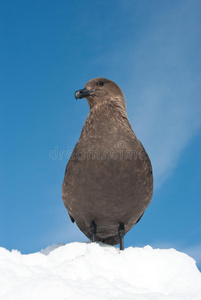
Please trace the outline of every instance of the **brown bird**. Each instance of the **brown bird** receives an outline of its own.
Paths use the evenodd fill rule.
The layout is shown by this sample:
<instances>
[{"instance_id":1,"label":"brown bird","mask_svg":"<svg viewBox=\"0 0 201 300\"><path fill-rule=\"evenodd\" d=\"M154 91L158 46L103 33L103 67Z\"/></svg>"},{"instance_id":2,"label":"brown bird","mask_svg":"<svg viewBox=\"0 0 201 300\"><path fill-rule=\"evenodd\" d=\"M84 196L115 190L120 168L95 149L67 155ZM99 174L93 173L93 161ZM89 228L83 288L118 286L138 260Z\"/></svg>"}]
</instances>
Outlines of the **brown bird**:
<instances>
[{"instance_id":1,"label":"brown bird","mask_svg":"<svg viewBox=\"0 0 201 300\"><path fill-rule=\"evenodd\" d=\"M95 241L100 241L110 245L114 245L120 243L120 249L124 248L123 241L123 237L141 218L145 210L151 202L153 191L153 179L151 162L143 146L136 136L132 129L127 116L125 98L119 86L110 80L103 78L96 78L88 81L84 88L75 92L75 99L86 98L90 108L88 116L84 124L79 140L74 149L66 168L64 180L62 186L62 199L71 219L90 240Z\"/></svg>"}]
</instances>

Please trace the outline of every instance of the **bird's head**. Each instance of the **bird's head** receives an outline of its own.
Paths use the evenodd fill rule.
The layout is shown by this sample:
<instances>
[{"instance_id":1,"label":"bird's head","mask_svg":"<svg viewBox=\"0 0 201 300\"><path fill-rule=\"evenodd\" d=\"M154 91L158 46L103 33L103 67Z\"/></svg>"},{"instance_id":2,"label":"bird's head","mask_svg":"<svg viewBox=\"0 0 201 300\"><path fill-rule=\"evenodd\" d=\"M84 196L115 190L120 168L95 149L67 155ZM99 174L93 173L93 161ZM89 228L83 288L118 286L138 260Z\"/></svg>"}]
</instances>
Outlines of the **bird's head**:
<instances>
[{"instance_id":1,"label":"bird's head","mask_svg":"<svg viewBox=\"0 0 201 300\"><path fill-rule=\"evenodd\" d=\"M75 92L75 98L77 99L86 98L88 102L90 109L96 106L102 105L102 104L106 103L123 107L125 108L125 99L123 93L117 84L110 80L103 78L99 77L91 80L87 82L84 88Z\"/></svg>"}]
</instances>

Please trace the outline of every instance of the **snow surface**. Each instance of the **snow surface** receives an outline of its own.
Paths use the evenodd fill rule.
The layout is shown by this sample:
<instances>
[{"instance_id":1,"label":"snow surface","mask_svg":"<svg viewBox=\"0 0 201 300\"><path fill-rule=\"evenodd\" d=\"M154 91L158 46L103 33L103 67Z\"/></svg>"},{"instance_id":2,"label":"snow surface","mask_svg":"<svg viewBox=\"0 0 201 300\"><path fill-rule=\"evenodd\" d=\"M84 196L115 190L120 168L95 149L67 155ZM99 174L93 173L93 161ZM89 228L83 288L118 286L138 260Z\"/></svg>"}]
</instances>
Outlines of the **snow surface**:
<instances>
[{"instance_id":1,"label":"snow surface","mask_svg":"<svg viewBox=\"0 0 201 300\"><path fill-rule=\"evenodd\" d=\"M96 243L72 243L65 245L53 245L40 252L26 255L22 255L19 251L15 250L9 251L0 247L0 299L7 300L41 300L62 300L66 299L75 300L85 299L90 300L108 299L125 300L129 299L136 300L174 300L201 299L201 274L197 268L193 259L187 255L172 249L165 250L157 249L153 249L149 246L142 248L128 248L122 251L114 247Z\"/></svg>"}]
</instances>

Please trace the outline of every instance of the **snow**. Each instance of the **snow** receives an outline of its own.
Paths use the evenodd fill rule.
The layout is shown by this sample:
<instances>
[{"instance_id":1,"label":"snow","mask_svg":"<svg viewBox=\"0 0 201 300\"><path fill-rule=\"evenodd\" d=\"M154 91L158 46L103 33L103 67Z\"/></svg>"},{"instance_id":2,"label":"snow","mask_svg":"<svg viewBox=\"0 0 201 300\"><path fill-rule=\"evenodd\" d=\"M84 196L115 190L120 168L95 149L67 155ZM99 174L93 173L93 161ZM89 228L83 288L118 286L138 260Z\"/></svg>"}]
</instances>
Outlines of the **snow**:
<instances>
[{"instance_id":1,"label":"snow","mask_svg":"<svg viewBox=\"0 0 201 300\"><path fill-rule=\"evenodd\" d=\"M184 300L201 299L201 274L197 268L193 259L187 255L172 249L165 250L159 249L153 249L149 246L142 248L128 248L123 251L111 246L104 245L100 243L71 243L66 245L56 244L36 253L25 255L16 250L9 251L4 248L0 248L0 299L7 300L22 300L27 299L42 300L46 299L51 300L62 300L66 299L77 300L84 299L91 300L108 299L125 300L129 299L142 300Z\"/></svg>"}]
</instances>

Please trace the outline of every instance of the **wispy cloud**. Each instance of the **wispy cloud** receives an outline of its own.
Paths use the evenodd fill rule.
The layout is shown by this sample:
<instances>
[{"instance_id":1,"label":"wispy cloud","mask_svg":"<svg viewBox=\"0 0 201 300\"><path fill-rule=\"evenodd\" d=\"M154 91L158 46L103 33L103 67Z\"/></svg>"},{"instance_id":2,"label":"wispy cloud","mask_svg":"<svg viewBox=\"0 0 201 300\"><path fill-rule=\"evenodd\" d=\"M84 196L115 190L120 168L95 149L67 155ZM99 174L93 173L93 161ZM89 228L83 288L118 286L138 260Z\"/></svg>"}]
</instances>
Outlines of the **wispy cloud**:
<instances>
[{"instance_id":1,"label":"wispy cloud","mask_svg":"<svg viewBox=\"0 0 201 300\"><path fill-rule=\"evenodd\" d=\"M129 53L128 58L130 62L130 69L129 80L124 83L123 90L127 91L126 95L129 117L135 132L147 149L152 160L155 177L155 187L160 186L171 173L177 164L183 150L189 143L201 126L201 107L200 102L201 92L200 81L201 81L199 45L201 45L198 28L200 23L196 10L196 6L192 6L189 1L186 1L166 15L164 11L158 19L153 22L152 26L143 33L143 37L138 44L133 46Z\"/></svg>"},{"instance_id":2,"label":"wispy cloud","mask_svg":"<svg viewBox=\"0 0 201 300\"><path fill-rule=\"evenodd\" d=\"M186 147L201 125L200 114L197 107L192 104L192 91L184 88L183 91L179 91L180 95L178 95L178 91L174 90L162 89L156 86L145 89L140 97L141 103L134 113L134 118L131 117L131 122L136 133L145 145L151 157L155 176L156 186L158 186L169 176L176 165L183 149Z\"/></svg>"},{"instance_id":3,"label":"wispy cloud","mask_svg":"<svg viewBox=\"0 0 201 300\"><path fill-rule=\"evenodd\" d=\"M195 245L191 247L189 247L183 250L186 253L192 257L196 260L197 265L200 265L201 263L201 244L197 244L199 245Z\"/></svg>"}]
</instances>

